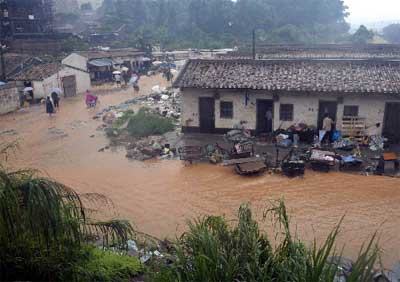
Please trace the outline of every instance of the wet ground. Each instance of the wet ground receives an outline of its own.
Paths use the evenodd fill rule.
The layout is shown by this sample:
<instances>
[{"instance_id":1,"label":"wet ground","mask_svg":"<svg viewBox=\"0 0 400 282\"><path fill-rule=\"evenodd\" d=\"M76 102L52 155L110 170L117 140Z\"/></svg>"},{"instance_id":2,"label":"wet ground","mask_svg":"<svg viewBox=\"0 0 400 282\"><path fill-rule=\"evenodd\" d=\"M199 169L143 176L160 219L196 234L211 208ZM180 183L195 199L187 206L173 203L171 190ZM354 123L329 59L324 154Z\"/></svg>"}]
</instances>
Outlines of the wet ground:
<instances>
[{"instance_id":1,"label":"wet ground","mask_svg":"<svg viewBox=\"0 0 400 282\"><path fill-rule=\"evenodd\" d=\"M351 256L356 254L361 244L371 236L375 231L379 230L384 262L389 266L400 257L400 179L375 176L361 176L336 172L327 174L308 171L303 179L290 179L280 176L266 175L253 178L242 177L235 174L232 168L201 164L186 166L179 161L153 161L144 163L128 160L125 156L125 149L113 149L97 152L109 143L103 133L95 129L102 123L92 119L97 110L112 104L117 104L134 96L131 89L125 91L113 91L100 96L101 103L98 109L86 109L82 96L61 101L61 110L51 119L45 114L43 106L35 106L26 110L0 117L0 143L17 139L21 148L9 162L16 168L38 168L42 172L74 188L80 192L97 192L109 196L118 208L120 216L132 220L141 231L160 237L173 237L184 231L186 221L197 216L207 214L220 214L232 218L241 203L250 202L259 218L270 200L284 198L292 218L293 226L301 238L310 242L315 237L319 239L324 238L339 221L341 217L345 215L339 241L340 247L345 243L344 253ZM143 94L156 84L166 84L160 77L144 78L141 82L141 90Z\"/></svg>"}]
</instances>

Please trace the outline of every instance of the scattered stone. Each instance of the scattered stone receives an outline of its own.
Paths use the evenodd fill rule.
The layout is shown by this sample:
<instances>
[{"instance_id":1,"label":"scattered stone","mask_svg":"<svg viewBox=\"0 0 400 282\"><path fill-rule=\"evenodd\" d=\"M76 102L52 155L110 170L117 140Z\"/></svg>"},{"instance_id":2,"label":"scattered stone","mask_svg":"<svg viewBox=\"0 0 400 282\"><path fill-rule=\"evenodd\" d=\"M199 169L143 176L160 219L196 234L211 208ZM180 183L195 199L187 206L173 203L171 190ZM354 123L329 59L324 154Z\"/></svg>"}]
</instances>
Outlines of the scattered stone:
<instances>
[{"instance_id":1,"label":"scattered stone","mask_svg":"<svg viewBox=\"0 0 400 282\"><path fill-rule=\"evenodd\" d=\"M90 138L94 138L95 137L94 133L93 135L90 135Z\"/></svg>"},{"instance_id":2,"label":"scattered stone","mask_svg":"<svg viewBox=\"0 0 400 282\"><path fill-rule=\"evenodd\" d=\"M105 148L102 148L97 151L99 152L104 152Z\"/></svg>"},{"instance_id":3,"label":"scattered stone","mask_svg":"<svg viewBox=\"0 0 400 282\"><path fill-rule=\"evenodd\" d=\"M104 123L111 125L116 119L117 118L115 112L109 112L105 114L102 119Z\"/></svg>"},{"instance_id":4,"label":"scattered stone","mask_svg":"<svg viewBox=\"0 0 400 282\"><path fill-rule=\"evenodd\" d=\"M68 137L68 134L64 132L64 131L60 129L55 127L50 127L52 128L48 128L48 133L52 136L50 137L59 138L63 138Z\"/></svg>"},{"instance_id":5,"label":"scattered stone","mask_svg":"<svg viewBox=\"0 0 400 282\"><path fill-rule=\"evenodd\" d=\"M108 126L104 124L99 125L96 129L96 131L102 131Z\"/></svg>"},{"instance_id":6,"label":"scattered stone","mask_svg":"<svg viewBox=\"0 0 400 282\"><path fill-rule=\"evenodd\" d=\"M8 129L10 130L6 130L0 131L0 135L17 135L18 133L13 129Z\"/></svg>"}]
</instances>

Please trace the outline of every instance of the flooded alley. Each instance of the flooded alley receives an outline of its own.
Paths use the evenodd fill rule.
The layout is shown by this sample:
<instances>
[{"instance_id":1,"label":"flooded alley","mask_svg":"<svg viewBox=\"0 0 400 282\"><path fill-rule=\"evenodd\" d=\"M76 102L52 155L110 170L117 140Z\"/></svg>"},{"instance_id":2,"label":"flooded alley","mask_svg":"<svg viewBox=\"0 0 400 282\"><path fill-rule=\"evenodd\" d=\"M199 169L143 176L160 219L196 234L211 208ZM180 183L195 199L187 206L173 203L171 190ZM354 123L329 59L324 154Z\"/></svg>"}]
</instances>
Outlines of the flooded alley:
<instances>
[{"instance_id":1,"label":"flooded alley","mask_svg":"<svg viewBox=\"0 0 400 282\"><path fill-rule=\"evenodd\" d=\"M102 122L92 119L99 109L122 102L133 97L132 89L127 90L113 91L99 96L100 104L97 109L87 109L82 96L61 100L61 109L55 116L50 118L45 114L44 106L36 106L0 117L0 142L5 142L17 140L20 148L8 163L14 168L38 168L42 174L50 176L82 193L91 192L101 193L109 197L114 203L121 217L131 220L139 230L161 238L166 237L173 238L184 231L186 221L205 214L225 215L231 219L241 203L250 202L259 219L269 201L284 198L292 218L293 227L301 238L310 242L315 237L319 239L324 238L341 219L345 215L339 239L339 246L345 244L344 253L351 256L356 255L363 242L372 236L375 231L379 232L384 262L390 265L400 257L400 205L400 179L375 176L362 176L334 172L327 174L307 171L304 178L289 179L285 177L267 175L251 178L242 177L235 174L231 168L202 164L186 166L180 161L158 161L138 162L125 158L125 150L112 148L103 152L97 151L109 143L103 132L95 130ZM147 93L154 84L167 85L164 79L157 77L143 77L141 84L141 93Z\"/></svg>"}]
</instances>

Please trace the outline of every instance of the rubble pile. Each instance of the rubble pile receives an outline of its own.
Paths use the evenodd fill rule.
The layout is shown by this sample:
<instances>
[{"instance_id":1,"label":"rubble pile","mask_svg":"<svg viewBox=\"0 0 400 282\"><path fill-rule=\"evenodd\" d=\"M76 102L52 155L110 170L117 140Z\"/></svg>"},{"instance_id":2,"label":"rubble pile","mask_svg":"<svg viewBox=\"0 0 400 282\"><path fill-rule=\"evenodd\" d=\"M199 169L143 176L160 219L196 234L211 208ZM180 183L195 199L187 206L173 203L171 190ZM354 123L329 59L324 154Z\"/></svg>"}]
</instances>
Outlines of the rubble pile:
<instances>
[{"instance_id":1,"label":"rubble pile","mask_svg":"<svg viewBox=\"0 0 400 282\"><path fill-rule=\"evenodd\" d=\"M109 106L103 109L97 113L93 118L96 119L104 118L104 115L110 112L115 114L122 111L126 110L133 105L138 104L144 107L147 107L157 112L163 116L168 117L179 119L181 114L180 99L180 95L179 91L172 91L158 86L152 87L152 92L148 95L144 95L135 97L123 102L118 105L114 106Z\"/></svg>"},{"instance_id":2,"label":"rubble pile","mask_svg":"<svg viewBox=\"0 0 400 282\"><path fill-rule=\"evenodd\" d=\"M96 129L106 132L108 137L112 139L112 143L120 145L125 145L127 152L125 157L141 161L155 158L162 159L170 159L176 157L176 150L170 147L175 145L180 136L179 127L173 132L158 136L151 136L140 138L135 138L127 133L126 128L128 121L121 125L116 125L120 119L129 110L132 105L137 105L140 107L145 108L152 112L168 118L172 118L178 121L181 115L180 100L180 93L177 91L173 91L157 86L153 86L151 94L136 97L114 106L108 106L97 113L93 119L100 119L104 122Z\"/></svg>"},{"instance_id":3,"label":"rubble pile","mask_svg":"<svg viewBox=\"0 0 400 282\"><path fill-rule=\"evenodd\" d=\"M174 149L171 149L170 143L167 143L165 136L148 136L150 137L143 138L136 142L131 142L126 146L127 152L126 157L132 159L142 161L151 159L156 158L164 159L169 158L174 158L176 153Z\"/></svg>"},{"instance_id":4,"label":"rubble pile","mask_svg":"<svg viewBox=\"0 0 400 282\"><path fill-rule=\"evenodd\" d=\"M253 139L245 130L239 129L235 129L228 132L224 135L224 140L229 143L241 143L250 141Z\"/></svg>"}]
</instances>

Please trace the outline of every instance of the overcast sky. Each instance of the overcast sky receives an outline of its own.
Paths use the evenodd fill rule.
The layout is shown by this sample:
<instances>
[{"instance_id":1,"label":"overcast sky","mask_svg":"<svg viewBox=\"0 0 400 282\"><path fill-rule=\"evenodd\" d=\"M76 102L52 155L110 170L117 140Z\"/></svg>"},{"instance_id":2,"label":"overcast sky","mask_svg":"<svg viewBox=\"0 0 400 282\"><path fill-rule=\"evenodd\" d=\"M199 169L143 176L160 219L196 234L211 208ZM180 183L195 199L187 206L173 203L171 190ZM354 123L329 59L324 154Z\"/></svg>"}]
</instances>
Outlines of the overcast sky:
<instances>
[{"instance_id":1,"label":"overcast sky","mask_svg":"<svg viewBox=\"0 0 400 282\"><path fill-rule=\"evenodd\" d=\"M349 7L350 16L348 17L348 21L353 22L375 21L394 20L400 20L400 0L344 0L345 4Z\"/></svg>"}]
</instances>

